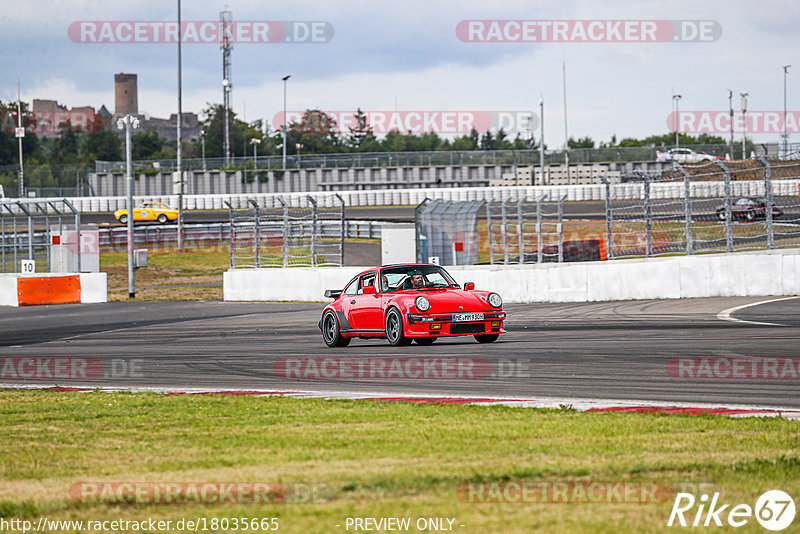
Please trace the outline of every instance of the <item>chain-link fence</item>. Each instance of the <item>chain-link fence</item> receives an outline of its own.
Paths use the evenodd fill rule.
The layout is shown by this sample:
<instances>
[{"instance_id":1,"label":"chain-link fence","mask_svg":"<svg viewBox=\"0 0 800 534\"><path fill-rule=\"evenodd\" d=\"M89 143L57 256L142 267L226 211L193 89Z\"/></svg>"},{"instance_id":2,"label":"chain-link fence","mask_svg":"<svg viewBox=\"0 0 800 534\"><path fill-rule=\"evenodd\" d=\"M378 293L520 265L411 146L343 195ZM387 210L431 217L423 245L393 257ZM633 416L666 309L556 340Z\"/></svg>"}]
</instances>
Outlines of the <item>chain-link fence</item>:
<instances>
[{"instance_id":1,"label":"chain-link fence","mask_svg":"<svg viewBox=\"0 0 800 534\"><path fill-rule=\"evenodd\" d=\"M503 201L491 201L487 203L486 214L487 237L489 253L489 264L507 264L557 262L563 261L564 241L563 206L567 196L551 200L548 193L534 199L526 196L519 200L509 198Z\"/></svg>"},{"instance_id":2,"label":"chain-link fence","mask_svg":"<svg viewBox=\"0 0 800 534\"><path fill-rule=\"evenodd\" d=\"M344 242L346 225L344 200L337 194L315 199L311 196L286 198L276 197L266 200L249 200L246 208L235 208L228 203L230 215L230 268L309 267L340 266L344 264Z\"/></svg>"},{"instance_id":3,"label":"chain-link fence","mask_svg":"<svg viewBox=\"0 0 800 534\"><path fill-rule=\"evenodd\" d=\"M428 262L437 257L440 265L470 265L478 263L479 247L477 214L485 201L450 201L426 199L415 208L417 262Z\"/></svg>"},{"instance_id":4,"label":"chain-link fence","mask_svg":"<svg viewBox=\"0 0 800 534\"><path fill-rule=\"evenodd\" d=\"M63 272L81 272L86 265L86 261L81 266L82 252L86 244L81 238L80 214L67 199L46 200L0 200L0 273ZM34 264L26 263L33 260Z\"/></svg>"},{"instance_id":5,"label":"chain-link fence","mask_svg":"<svg viewBox=\"0 0 800 534\"><path fill-rule=\"evenodd\" d=\"M710 252L730 252L800 246L800 205L796 179L800 174L800 164L789 162L771 162L763 158L738 162L718 161L690 167L675 164L675 171L657 174L639 171L627 178L627 184L611 184L606 181L606 227L608 258L617 258Z\"/></svg>"}]
</instances>

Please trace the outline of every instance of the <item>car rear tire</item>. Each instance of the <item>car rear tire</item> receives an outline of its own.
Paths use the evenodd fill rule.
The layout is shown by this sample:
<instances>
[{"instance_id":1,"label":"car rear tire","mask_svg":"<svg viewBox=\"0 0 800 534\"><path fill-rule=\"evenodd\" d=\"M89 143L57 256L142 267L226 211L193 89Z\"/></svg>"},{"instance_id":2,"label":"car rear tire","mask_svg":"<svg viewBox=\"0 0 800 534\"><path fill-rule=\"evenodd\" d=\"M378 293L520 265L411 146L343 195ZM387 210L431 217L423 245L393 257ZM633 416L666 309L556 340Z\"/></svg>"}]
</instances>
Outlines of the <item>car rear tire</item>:
<instances>
[{"instance_id":1,"label":"car rear tire","mask_svg":"<svg viewBox=\"0 0 800 534\"><path fill-rule=\"evenodd\" d=\"M392 308L386 313L385 330L386 338L391 345L396 346L408 345L412 342L411 338L405 336L402 317L398 309L396 308Z\"/></svg>"},{"instance_id":2,"label":"car rear tire","mask_svg":"<svg viewBox=\"0 0 800 534\"><path fill-rule=\"evenodd\" d=\"M125 214L124 214L119 217L119 222L122 224L127 224L128 218L129 217Z\"/></svg>"},{"instance_id":3,"label":"car rear tire","mask_svg":"<svg viewBox=\"0 0 800 534\"><path fill-rule=\"evenodd\" d=\"M419 337L414 339L416 343L416 344L424 346L431 345L436 342L437 338L438 337Z\"/></svg>"},{"instance_id":4,"label":"car rear tire","mask_svg":"<svg viewBox=\"0 0 800 534\"><path fill-rule=\"evenodd\" d=\"M719 211L717 211L717 216L720 221L725 221L726 218L724 209Z\"/></svg>"},{"instance_id":5,"label":"car rear tire","mask_svg":"<svg viewBox=\"0 0 800 534\"><path fill-rule=\"evenodd\" d=\"M485 334L481 335L475 335L474 338L480 343L491 343L495 341L499 338L499 334Z\"/></svg>"},{"instance_id":6,"label":"car rear tire","mask_svg":"<svg viewBox=\"0 0 800 534\"><path fill-rule=\"evenodd\" d=\"M166 215L164 214L160 214L157 219L160 224L166 224L168 221L168 219Z\"/></svg>"},{"instance_id":7,"label":"car rear tire","mask_svg":"<svg viewBox=\"0 0 800 534\"><path fill-rule=\"evenodd\" d=\"M349 345L352 339L342 336L338 322L333 311L328 310L325 314L322 320L322 332L324 341L328 347L345 347Z\"/></svg>"},{"instance_id":8,"label":"car rear tire","mask_svg":"<svg viewBox=\"0 0 800 534\"><path fill-rule=\"evenodd\" d=\"M747 213L746 211L745 217L747 221L753 221L755 218L755 213L752 211L748 211Z\"/></svg>"}]
</instances>

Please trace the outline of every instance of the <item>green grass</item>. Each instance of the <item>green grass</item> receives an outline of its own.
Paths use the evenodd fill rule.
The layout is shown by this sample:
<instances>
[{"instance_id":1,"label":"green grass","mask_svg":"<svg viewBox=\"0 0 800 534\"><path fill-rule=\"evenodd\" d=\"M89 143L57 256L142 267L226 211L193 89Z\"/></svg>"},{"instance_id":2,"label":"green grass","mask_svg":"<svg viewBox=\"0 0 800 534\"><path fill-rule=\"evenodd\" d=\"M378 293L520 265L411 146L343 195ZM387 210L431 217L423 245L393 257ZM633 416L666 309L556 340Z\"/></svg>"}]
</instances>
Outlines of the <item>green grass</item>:
<instances>
[{"instance_id":1,"label":"green grass","mask_svg":"<svg viewBox=\"0 0 800 534\"><path fill-rule=\"evenodd\" d=\"M279 517L281 532L343 532L346 517L454 517L459 532L653 532L670 530L665 526L673 500L654 503L574 504L509 503L493 504L463 502L458 496L459 485L472 481L657 481L676 487L682 483L703 483L721 493L725 502L753 504L762 491L779 488L796 497L800 492L800 423L781 419L740 419L712 416L580 413L568 410L538 410L497 407L295 399L271 397L201 396L110 393L69 393L0 391L0 516L36 519L44 514L51 519L124 519L200 517ZM319 498L307 504L85 504L70 498L70 488L81 482L271 482L308 484L320 488ZM759 531L749 524L741 532Z\"/></svg>"}]
</instances>

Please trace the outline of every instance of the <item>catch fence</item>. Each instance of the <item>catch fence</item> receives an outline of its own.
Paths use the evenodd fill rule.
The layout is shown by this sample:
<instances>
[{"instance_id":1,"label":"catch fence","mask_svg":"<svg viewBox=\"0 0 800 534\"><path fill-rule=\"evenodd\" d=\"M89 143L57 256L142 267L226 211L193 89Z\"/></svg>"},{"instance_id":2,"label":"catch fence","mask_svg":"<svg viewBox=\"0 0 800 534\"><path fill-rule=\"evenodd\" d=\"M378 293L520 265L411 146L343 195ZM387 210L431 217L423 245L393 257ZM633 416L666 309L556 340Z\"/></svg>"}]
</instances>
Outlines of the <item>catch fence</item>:
<instances>
[{"instance_id":1,"label":"catch fence","mask_svg":"<svg viewBox=\"0 0 800 534\"><path fill-rule=\"evenodd\" d=\"M309 196L286 199L279 197L248 201L245 208L234 208L232 204L226 202L230 215L230 268L299 267L313 267L340 266L344 264L344 252L346 231L345 202L338 194L315 198Z\"/></svg>"}]
</instances>

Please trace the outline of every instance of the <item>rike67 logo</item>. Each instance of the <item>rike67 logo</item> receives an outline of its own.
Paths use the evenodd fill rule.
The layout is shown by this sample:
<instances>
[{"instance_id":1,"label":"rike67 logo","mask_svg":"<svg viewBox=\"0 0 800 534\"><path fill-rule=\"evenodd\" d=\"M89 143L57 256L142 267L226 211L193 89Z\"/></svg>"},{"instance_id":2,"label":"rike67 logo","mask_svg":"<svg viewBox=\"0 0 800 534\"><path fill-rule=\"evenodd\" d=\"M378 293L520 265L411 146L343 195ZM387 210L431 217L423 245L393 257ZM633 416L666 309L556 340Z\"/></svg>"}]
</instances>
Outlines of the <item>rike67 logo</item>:
<instances>
[{"instance_id":1,"label":"rike67 logo","mask_svg":"<svg viewBox=\"0 0 800 534\"><path fill-rule=\"evenodd\" d=\"M772 531L780 531L786 529L795 518L796 510L794 501L787 493L780 490L768 490L757 498L754 508L747 504L732 505L721 501L719 492L715 492L709 501L709 494L702 494L698 501L692 493L677 493L667 524L670 528L675 525L683 527L713 526L720 527L727 525L736 528L743 526L755 518L762 528ZM687 516L691 522L687 522Z\"/></svg>"}]
</instances>

